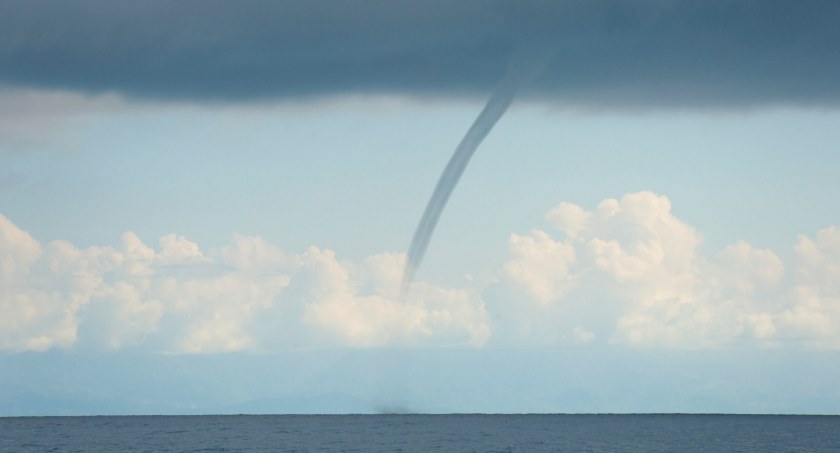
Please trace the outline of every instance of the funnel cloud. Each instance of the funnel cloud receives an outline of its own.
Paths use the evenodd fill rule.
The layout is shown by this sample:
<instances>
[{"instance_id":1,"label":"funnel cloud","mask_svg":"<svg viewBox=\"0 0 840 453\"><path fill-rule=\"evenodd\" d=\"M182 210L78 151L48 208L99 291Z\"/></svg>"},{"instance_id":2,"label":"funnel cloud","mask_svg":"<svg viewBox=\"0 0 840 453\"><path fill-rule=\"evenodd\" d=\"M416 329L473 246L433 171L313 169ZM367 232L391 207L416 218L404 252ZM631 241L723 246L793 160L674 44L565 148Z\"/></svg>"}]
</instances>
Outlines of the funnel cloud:
<instances>
[{"instance_id":1,"label":"funnel cloud","mask_svg":"<svg viewBox=\"0 0 840 453\"><path fill-rule=\"evenodd\" d=\"M509 107L521 85L535 76L547 61L547 54L542 54L537 58L530 56L529 61L523 61L524 57L520 54L510 64L506 73L485 106L458 145L440 177L415 231L408 252L401 286L400 299L404 299L408 292L415 273L421 263L430 242L433 233L448 200L468 164L478 147Z\"/></svg>"}]
</instances>

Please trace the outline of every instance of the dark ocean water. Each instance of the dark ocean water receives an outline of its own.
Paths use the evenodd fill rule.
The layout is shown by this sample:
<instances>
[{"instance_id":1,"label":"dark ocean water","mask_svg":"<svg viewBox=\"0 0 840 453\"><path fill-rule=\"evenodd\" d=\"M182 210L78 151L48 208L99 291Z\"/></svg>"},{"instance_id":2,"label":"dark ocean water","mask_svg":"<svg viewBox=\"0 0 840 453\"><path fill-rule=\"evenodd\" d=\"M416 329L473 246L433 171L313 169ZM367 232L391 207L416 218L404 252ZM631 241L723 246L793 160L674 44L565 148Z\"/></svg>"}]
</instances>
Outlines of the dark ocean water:
<instances>
[{"instance_id":1,"label":"dark ocean water","mask_svg":"<svg viewBox=\"0 0 840 453\"><path fill-rule=\"evenodd\" d=\"M0 418L0 452L51 451L115 452L120 451L200 452L263 451L299 452L312 451L351 452L389 451L396 452L535 452L548 451L603 452L840 452L840 416L718 415L660 415L288 415L21 417Z\"/></svg>"}]
</instances>

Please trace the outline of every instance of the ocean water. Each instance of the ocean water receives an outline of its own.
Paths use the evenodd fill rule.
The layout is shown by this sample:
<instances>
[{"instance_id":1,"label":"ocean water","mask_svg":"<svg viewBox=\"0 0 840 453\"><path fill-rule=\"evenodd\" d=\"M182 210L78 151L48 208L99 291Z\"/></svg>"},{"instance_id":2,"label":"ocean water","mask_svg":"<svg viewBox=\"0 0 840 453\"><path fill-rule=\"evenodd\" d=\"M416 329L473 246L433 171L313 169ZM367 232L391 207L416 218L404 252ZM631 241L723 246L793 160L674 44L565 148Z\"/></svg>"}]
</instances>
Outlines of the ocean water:
<instances>
[{"instance_id":1,"label":"ocean water","mask_svg":"<svg viewBox=\"0 0 840 453\"><path fill-rule=\"evenodd\" d=\"M19 417L0 418L0 452L84 451L88 452L146 451L153 452L232 452L241 451L316 452L541 452L545 451L600 452L840 452L840 416L724 415L472 415L286 415Z\"/></svg>"}]
</instances>

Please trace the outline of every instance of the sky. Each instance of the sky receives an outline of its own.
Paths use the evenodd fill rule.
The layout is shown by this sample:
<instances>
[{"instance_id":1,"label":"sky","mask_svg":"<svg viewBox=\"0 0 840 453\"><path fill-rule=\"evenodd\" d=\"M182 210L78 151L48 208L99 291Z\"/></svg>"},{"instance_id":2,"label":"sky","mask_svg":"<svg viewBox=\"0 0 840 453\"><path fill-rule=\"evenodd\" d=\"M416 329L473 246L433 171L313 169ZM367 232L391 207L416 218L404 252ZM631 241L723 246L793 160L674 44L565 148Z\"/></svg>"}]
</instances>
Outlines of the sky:
<instances>
[{"instance_id":1,"label":"sky","mask_svg":"<svg viewBox=\"0 0 840 453\"><path fill-rule=\"evenodd\" d=\"M840 413L840 212L836 207L840 194L840 59L840 4L832 1L502 1L422 2L12 1L0 3L0 415L65 414L437 412L643 412ZM479 147L448 202L407 295L399 293L411 236L446 162L506 73L526 72L511 106Z\"/></svg>"}]
</instances>

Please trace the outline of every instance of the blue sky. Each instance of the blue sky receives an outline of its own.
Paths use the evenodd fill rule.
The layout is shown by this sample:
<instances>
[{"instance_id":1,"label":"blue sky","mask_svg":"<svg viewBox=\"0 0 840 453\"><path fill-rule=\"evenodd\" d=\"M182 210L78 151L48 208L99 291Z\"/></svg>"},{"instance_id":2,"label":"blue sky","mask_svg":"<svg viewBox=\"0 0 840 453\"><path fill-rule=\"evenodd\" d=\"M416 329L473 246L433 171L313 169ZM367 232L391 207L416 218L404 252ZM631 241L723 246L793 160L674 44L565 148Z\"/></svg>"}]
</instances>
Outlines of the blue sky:
<instances>
[{"instance_id":1,"label":"blue sky","mask_svg":"<svg viewBox=\"0 0 840 453\"><path fill-rule=\"evenodd\" d=\"M706 5L640 3L472 4L441 8L401 8L359 1L354 12L251 2L234 16L222 2L198 12L184 2L165 15L160 4L69 3L63 16L44 5L7 2L0 62L0 359L0 415L61 413L372 412L384 410L524 412L779 412L838 413L836 353L840 345L840 239L838 127L837 63L826 57L839 41L829 19L838 15L833 3L710 2ZM448 158L500 79L514 52L536 48L552 56L538 78L526 86L481 146L449 201L407 299L397 297L405 255L414 227ZM439 27L454 22L464 26L445 33Z\"/></svg>"}]
</instances>

